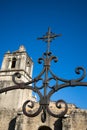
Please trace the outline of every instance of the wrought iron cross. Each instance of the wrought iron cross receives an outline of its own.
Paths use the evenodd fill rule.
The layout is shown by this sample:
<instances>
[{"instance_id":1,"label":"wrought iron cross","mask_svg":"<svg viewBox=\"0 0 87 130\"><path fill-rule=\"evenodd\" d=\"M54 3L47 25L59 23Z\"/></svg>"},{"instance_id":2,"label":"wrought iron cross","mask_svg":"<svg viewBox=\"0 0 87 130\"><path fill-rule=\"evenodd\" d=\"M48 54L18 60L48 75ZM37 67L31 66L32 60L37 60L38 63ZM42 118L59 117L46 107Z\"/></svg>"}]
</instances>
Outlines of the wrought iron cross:
<instances>
[{"instance_id":1,"label":"wrought iron cross","mask_svg":"<svg viewBox=\"0 0 87 130\"><path fill-rule=\"evenodd\" d=\"M71 80L60 78L60 77L55 75L51 70L50 65L51 65L51 61L54 60L54 62L57 62L57 57L52 55L52 53L50 51L50 42L55 38L61 36L61 34L58 34L58 35L51 32L50 28L49 27L47 34L40 38L38 38L39 40L41 39L46 42L47 42L47 50L43 55L45 56L38 59L38 63L41 64L43 60L44 66L43 64L43 69L39 75L30 81L26 83L18 83L16 80L16 78L21 78L21 74L19 73L18 72L13 75L12 78L15 84L16 85L0 89L0 93L2 93L16 89L25 89L30 90L30 89L37 93L39 96L39 106L38 110L33 113L32 113L29 111L27 111L26 107L34 108L35 103L33 101L29 100L25 101L25 103L23 105L23 112L26 116L30 117L34 117L41 113L42 111L41 118L42 122L45 122L46 120L46 115L47 113L54 117L58 118L62 118L67 113L68 107L66 102L62 100L55 101L55 106L58 108L59 112L58 114L54 113L50 108L50 99L53 94L61 89L65 88L66 87L86 86L87 86L87 82L84 82L83 79L85 78L86 74L86 70L82 67L77 67L75 71L77 73L75 74L80 74L81 70L83 72L80 78L74 79L69 79ZM56 81L55 82L55 85L54 83L51 87L50 82L52 80ZM42 81L42 83L40 87L38 86L38 82L41 81ZM40 91L43 89L44 90L44 94ZM30 105L27 103L31 103ZM61 82L61 83L59 82L60 80ZM49 92L48 90L49 88ZM63 107L63 111L62 109Z\"/></svg>"},{"instance_id":2,"label":"wrought iron cross","mask_svg":"<svg viewBox=\"0 0 87 130\"><path fill-rule=\"evenodd\" d=\"M44 34L43 37L39 38L36 39L41 40L42 40L46 42L47 42L47 53L49 53L50 47L50 45L51 41L57 37L61 36L63 34L55 34L51 32L51 28L49 26L48 31L45 36Z\"/></svg>"}]
</instances>

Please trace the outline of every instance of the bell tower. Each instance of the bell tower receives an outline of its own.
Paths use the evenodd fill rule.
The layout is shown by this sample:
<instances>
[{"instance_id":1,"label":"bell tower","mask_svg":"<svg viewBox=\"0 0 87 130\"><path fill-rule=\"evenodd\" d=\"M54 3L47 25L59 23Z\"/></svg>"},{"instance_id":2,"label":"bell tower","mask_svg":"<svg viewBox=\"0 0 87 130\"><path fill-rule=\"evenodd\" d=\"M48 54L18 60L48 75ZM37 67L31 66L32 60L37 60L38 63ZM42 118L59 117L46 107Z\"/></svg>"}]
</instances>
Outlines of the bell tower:
<instances>
[{"instance_id":1,"label":"bell tower","mask_svg":"<svg viewBox=\"0 0 87 130\"><path fill-rule=\"evenodd\" d=\"M12 75L17 72L21 73L22 76L21 77L20 82L29 82L32 78L33 62L32 60L28 55L24 46L23 45L19 47L19 50L17 50L11 53L9 50L4 56L0 72L0 88L6 87L14 85L14 82L12 80ZM0 97L0 109L15 109L16 111L21 110L23 103L25 100L33 98L32 97L32 91L30 90L12 90L12 91L5 93L1 94Z\"/></svg>"}]
</instances>

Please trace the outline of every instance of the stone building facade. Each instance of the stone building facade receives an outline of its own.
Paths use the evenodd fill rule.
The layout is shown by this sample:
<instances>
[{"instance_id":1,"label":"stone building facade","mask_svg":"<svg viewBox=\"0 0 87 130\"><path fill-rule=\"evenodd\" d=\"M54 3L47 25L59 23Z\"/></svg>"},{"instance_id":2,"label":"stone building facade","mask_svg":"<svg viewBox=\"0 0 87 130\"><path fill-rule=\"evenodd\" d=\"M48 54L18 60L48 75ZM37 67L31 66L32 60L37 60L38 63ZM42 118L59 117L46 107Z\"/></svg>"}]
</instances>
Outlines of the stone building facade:
<instances>
[{"instance_id":1,"label":"stone building facade","mask_svg":"<svg viewBox=\"0 0 87 130\"><path fill-rule=\"evenodd\" d=\"M78 108L74 105L72 104L68 104L68 111L66 115L62 118L55 118L47 114L47 119L45 123L42 123L41 120L41 114L38 115L38 116L31 118L33 117L27 117L23 114L22 110L22 106L25 101L29 99L33 99L31 100L35 101L35 106L31 111L33 114L33 111L36 111L39 105L39 104L32 95L32 91L30 90L12 90L12 91L1 94L0 95L0 130L87 130L87 110L83 110ZM0 88L14 85L13 81L12 80L12 75L16 72L20 72L22 75L21 80L18 80L18 82L27 82L31 80L32 78L33 64L32 60L28 55L24 46L20 46L19 50L12 52L12 53L8 51L4 56L0 72ZM58 110L57 110L55 106L55 102L51 102L50 109L52 109L52 111L57 113Z\"/></svg>"}]
</instances>

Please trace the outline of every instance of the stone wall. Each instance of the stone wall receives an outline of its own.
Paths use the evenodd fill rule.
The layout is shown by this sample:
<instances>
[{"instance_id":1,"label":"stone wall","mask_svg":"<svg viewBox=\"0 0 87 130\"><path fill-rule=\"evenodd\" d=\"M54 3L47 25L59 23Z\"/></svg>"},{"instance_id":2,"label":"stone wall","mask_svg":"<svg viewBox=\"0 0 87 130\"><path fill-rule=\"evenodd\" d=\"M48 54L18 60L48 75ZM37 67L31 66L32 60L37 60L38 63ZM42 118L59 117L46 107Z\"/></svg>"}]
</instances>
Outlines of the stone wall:
<instances>
[{"instance_id":1,"label":"stone wall","mask_svg":"<svg viewBox=\"0 0 87 130\"><path fill-rule=\"evenodd\" d=\"M83 110L76 108L74 105L70 104L72 105L68 105L68 111L66 115L61 119L58 119L51 116L47 114L47 118L45 123L42 123L41 120L41 114L40 114L37 116L32 118L30 117L26 117L21 110L21 112L20 112L13 110L8 110L6 109L0 110L0 130L44 130L45 127L46 129L47 130L87 130L87 110ZM34 112L37 109L38 105L38 103L35 103L35 108L30 112ZM50 107L54 107L54 103L55 104L53 101L53 106ZM55 109L54 110L55 112ZM51 129L48 129L49 128Z\"/></svg>"},{"instance_id":2,"label":"stone wall","mask_svg":"<svg viewBox=\"0 0 87 130\"><path fill-rule=\"evenodd\" d=\"M68 117L64 119L63 120L63 130L87 130L87 110L76 109L70 112Z\"/></svg>"}]
</instances>

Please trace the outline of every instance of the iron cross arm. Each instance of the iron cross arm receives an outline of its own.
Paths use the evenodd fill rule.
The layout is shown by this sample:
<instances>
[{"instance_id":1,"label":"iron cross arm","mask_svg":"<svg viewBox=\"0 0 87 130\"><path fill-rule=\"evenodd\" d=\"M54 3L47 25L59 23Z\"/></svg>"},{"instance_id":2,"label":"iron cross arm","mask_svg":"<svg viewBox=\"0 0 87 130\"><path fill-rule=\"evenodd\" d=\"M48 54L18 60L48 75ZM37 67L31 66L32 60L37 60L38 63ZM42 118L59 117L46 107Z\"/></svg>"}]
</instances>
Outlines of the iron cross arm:
<instances>
[{"instance_id":1,"label":"iron cross arm","mask_svg":"<svg viewBox=\"0 0 87 130\"><path fill-rule=\"evenodd\" d=\"M51 41L57 37L59 37L63 35L61 34L56 34L51 32L51 28L49 26L48 31L46 34L39 38L36 39L40 40L44 40L43 41L47 42L47 52L49 52L50 48L50 42L53 42Z\"/></svg>"}]
</instances>

